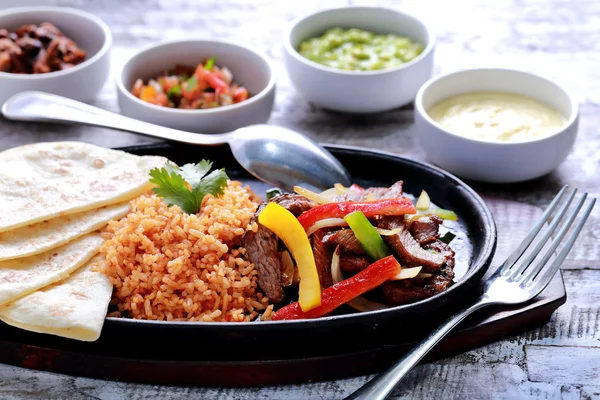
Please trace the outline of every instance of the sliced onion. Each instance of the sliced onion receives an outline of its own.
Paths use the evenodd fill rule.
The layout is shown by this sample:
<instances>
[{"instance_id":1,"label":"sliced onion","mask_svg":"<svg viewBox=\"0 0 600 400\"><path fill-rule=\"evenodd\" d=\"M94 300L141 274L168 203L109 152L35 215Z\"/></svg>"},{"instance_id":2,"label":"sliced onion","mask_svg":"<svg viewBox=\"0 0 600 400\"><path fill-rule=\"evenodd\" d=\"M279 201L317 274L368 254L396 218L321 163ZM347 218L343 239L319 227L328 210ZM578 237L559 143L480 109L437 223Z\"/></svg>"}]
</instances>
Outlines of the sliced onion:
<instances>
[{"instance_id":1,"label":"sliced onion","mask_svg":"<svg viewBox=\"0 0 600 400\"><path fill-rule=\"evenodd\" d=\"M383 304L378 302L374 302L367 299L362 296L359 296L346 303L346 304L360 312L379 310L381 309L388 308ZM336 284L343 280L344 280L340 267L340 249L339 244L334 251L332 258L331 267L331 272L333 283Z\"/></svg>"},{"instance_id":2,"label":"sliced onion","mask_svg":"<svg viewBox=\"0 0 600 400\"><path fill-rule=\"evenodd\" d=\"M326 199L330 200L334 198L334 197L338 195L337 189L334 187L332 188L330 188L320 193L320 197L321 196Z\"/></svg>"},{"instance_id":3,"label":"sliced onion","mask_svg":"<svg viewBox=\"0 0 600 400\"><path fill-rule=\"evenodd\" d=\"M338 183L336 183L335 185L334 183L334 188L335 188L338 194L342 194L346 193L346 189L342 184Z\"/></svg>"},{"instance_id":4,"label":"sliced onion","mask_svg":"<svg viewBox=\"0 0 600 400\"><path fill-rule=\"evenodd\" d=\"M343 280L344 280L340 267L340 246L338 245L335 249L332 256L331 268L331 272L333 283L335 284Z\"/></svg>"},{"instance_id":5,"label":"sliced onion","mask_svg":"<svg viewBox=\"0 0 600 400\"><path fill-rule=\"evenodd\" d=\"M412 268L402 268L402 270L394 277L390 280L400 280L414 278L418 275L422 267L414 267Z\"/></svg>"},{"instance_id":6,"label":"sliced onion","mask_svg":"<svg viewBox=\"0 0 600 400\"><path fill-rule=\"evenodd\" d=\"M221 70L221 74L223 78L224 81L230 86L233 80L233 76L230 70L226 67L222 67Z\"/></svg>"},{"instance_id":7,"label":"sliced onion","mask_svg":"<svg viewBox=\"0 0 600 400\"><path fill-rule=\"evenodd\" d=\"M402 228L396 228L391 230L375 227L375 230L382 236L392 236L397 234L401 232L402 230Z\"/></svg>"},{"instance_id":8,"label":"sliced onion","mask_svg":"<svg viewBox=\"0 0 600 400\"><path fill-rule=\"evenodd\" d=\"M368 192L365 200L368 201L376 201L377 199L374 195L373 193L369 192Z\"/></svg>"},{"instance_id":9,"label":"sliced onion","mask_svg":"<svg viewBox=\"0 0 600 400\"><path fill-rule=\"evenodd\" d=\"M347 304L351 307L361 312L374 311L384 309L388 307L384 304L379 302L375 302L367 299L362 296L359 296L348 302Z\"/></svg>"},{"instance_id":10,"label":"sliced onion","mask_svg":"<svg viewBox=\"0 0 600 400\"><path fill-rule=\"evenodd\" d=\"M429 273L419 273L414 277L417 278L429 278L433 276L433 274Z\"/></svg>"},{"instance_id":11,"label":"sliced onion","mask_svg":"<svg viewBox=\"0 0 600 400\"><path fill-rule=\"evenodd\" d=\"M348 226L347 222L342 218L327 218L329 219L324 219L318 221L308 228L307 232L307 236L311 235L318 230L324 228L331 227Z\"/></svg>"},{"instance_id":12,"label":"sliced onion","mask_svg":"<svg viewBox=\"0 0 600 400\"><path fill-rule=\"evenodd\" d=\"M294 186L294 190L296 193L301 195L319 204L324 204L329 202L330 201L326 198L317 193L304 188L298 186Z\"/></svg>"},{"instance_id":13,"label":"sliced onion","mask_svg":"<svg viewBox=\"0 0 600 400\"><path fill-rule=\"evenodd\" d=\"M429 210L431 203L430 198L426 191L424 190L423 189L416 203L415 207L416 209L421 211L425 211Z\"/></svg>"},{"instance_id":14,"label":"sliced onion","mask_svg":"<svg viewBox=\"0 0 600 400\"><path fill-rule=\"evenodd\" d=\"M284 251L280 253L281 257L282 265L282 282L283 286L289 286L293 283L295 271L294 263L288 251Z\"/></svg>"}]
</instances>

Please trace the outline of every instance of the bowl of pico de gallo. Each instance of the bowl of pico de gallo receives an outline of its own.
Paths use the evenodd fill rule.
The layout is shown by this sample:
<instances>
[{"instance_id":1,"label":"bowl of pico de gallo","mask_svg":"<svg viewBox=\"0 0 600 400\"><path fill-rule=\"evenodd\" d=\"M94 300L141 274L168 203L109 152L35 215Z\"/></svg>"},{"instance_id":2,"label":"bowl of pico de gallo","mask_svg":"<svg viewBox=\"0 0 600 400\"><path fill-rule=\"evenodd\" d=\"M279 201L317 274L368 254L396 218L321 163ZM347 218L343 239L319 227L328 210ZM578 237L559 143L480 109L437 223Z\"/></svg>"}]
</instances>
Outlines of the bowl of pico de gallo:
<instances>
[{"instance_id":1,"label":"bowl of pico de gallo","mask_svg":"<svg viewBox=\"0 0 600 400\"><path fill-rule=\"evenodd\" d=\"M216 40L178 40L165 42L147 47L134 54L125 64L117 77L118 100L121 113L132 118L175 129L208 134L229 132L244 126L265 123L269 118L273 107L276 79L270 61L263 55L249 48L229 42Z\"/></svg>"}]
</instances>

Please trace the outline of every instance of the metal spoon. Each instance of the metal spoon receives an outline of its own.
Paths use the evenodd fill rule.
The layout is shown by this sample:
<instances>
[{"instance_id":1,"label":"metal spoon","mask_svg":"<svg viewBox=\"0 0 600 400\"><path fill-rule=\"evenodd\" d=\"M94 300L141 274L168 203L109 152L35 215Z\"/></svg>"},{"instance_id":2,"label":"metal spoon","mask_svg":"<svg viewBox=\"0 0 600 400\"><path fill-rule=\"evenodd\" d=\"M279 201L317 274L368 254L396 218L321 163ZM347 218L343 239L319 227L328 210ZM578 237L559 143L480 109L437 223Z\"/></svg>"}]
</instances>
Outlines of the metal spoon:
<instances>
[{"instance_id":1,"label":"metal spoon","mask_svg":"<svg viewBox=\"0 0 600 400\"><path fill-rule=\"evenodd\" d=\"M337 159L317 143L298 133L285 128L269 125L251 125L228 133L208 135L176 130L136 120L67 98L42 92L29 91L16 94L7 100L1 110L5 118L13 120L51 122L77 123L112 128L183 143L208 146L229 144L234 156L243 168L260 180L289 191L293 190L294 185L323 189L332 187L336 182L346 186L350 185L350 175Z\"/></svg>"}]
</instances>

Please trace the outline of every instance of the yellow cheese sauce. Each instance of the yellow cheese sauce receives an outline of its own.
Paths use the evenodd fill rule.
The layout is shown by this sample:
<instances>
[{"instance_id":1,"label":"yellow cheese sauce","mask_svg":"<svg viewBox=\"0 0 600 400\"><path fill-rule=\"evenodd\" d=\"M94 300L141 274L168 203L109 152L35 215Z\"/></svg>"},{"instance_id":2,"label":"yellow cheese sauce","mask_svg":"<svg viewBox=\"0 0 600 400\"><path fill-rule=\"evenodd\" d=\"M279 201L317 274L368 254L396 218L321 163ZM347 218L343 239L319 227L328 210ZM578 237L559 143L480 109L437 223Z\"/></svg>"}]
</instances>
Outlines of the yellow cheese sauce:
<instances>
[{"instance_id":1,"label":"yellow cheese sauce","mask_svg":"<svg viewBox=\"0 0 600 400\"><path fill-rule=\"evenodd\" d=\"M518 142L532 140L552 135L560 130L564 126L566 121L563 115L547 105L531 98L513 93L487 91L485 92L473 92L450 97L431 107L427 112L432 119L449 131L458 135L481 140Z\"/></svg>"}]
</instances>

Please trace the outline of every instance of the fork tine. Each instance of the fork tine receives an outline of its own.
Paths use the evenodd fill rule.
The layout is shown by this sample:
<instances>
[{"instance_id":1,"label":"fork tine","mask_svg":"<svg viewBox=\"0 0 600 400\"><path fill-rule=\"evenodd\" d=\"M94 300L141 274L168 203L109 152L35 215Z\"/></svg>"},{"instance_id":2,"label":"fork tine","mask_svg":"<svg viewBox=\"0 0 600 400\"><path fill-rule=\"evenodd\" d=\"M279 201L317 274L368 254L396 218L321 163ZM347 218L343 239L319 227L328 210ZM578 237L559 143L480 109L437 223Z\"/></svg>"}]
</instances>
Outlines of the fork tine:
<instances>
[{"instance_id":1,"label":"fork tine","mask_svg":"<svg viewBox=\"0 0 600 400\"><path fill-rule=\"evenodd\" d=\"M561 228L542 258L531 268L527 269L526 273L523 274L522 282L525 284L534 279L552 256L556 249L560 244L562 240L567 233L575 219L579 213L587 197L587 193L585 193L575 206L575 210L570 214L565 224Z\"/></svg>"},{"instance_id":2,"label":"fork tine","mask_svg":"<svg viewBox=\"0 0 600 400\"><path fill-rule=\"evenodd\" d=\"M562 249L545 273L541 274L533 281L535 286L536 295L546 288L566 258L574 244L588 218L591 213L597 199L592 199L585 211L579 222Z\"/></svg>"},{"instance_id":3,"label":"fork tine","mask_svg":"<svg viewBox=\"0 0 600 400\"><path fill-rule=\"evenodd\" d=\"M577 189L574 189L554 217L550 225L529 255L522 261L516 269L511 270L511 275L514 279L518 279L519 275L525 271L531 264L535 258L539 253L558 226L569 207L577 192Z\"/></svg>"},{"instance_id":4,"label":"fork tine","mask_svg":"<svg viewBox=\"0 0 600 400\"><path fill-rule=\"evenodd\" d=\"M549 205L540 219L511 255L502 263L498 270L501 274L505 274L515 263L522 255L529 246L538 233L549 218L564 194L568 186L565 184Z\"/></svg>"}]
</instances>

